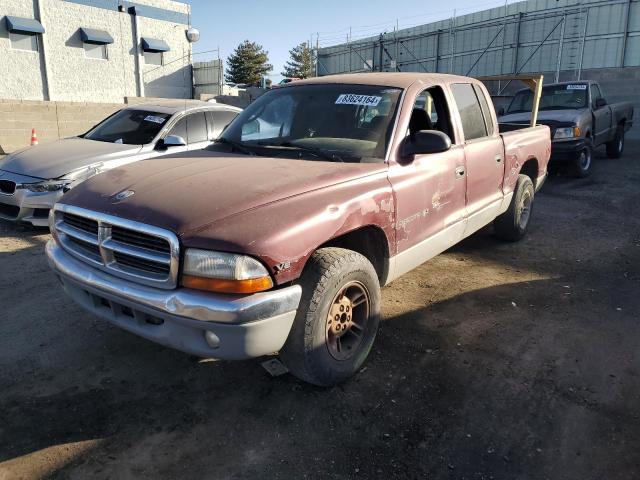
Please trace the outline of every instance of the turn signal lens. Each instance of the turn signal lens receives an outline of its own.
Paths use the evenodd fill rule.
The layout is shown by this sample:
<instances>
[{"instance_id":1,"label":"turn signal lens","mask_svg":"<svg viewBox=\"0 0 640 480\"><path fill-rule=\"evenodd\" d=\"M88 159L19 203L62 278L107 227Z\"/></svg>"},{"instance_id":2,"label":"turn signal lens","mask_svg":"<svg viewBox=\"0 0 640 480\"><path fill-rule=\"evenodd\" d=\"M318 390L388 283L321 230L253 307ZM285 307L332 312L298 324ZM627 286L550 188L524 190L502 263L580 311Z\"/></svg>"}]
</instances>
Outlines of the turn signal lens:
<instances>
[{"instance_id":1,"label":"turn signal lens","mask_svg":"<svg viewBox=\"0 0 640 480\"><path fill-rule=\"evenodd\" d=\"M255 293L267 290L273 287L273 283L270 277L267 276L253 279L237 280L218 279L202 277L197 277L189 275L183 275L182 280L182 285L188 288L223 293L229 293L244 294Z\"/></svg>"},{"instance_id":2,"label":"turn signal lens","mask_svg":"<svg viewBox=\"0 0 640 480\"><path fill-rule=\"evenodd\" d=\"M576 127L578 126L574 127L574 137L580 137L581 133L581 131L580 127Z\"/></svg>"}]
</instances>

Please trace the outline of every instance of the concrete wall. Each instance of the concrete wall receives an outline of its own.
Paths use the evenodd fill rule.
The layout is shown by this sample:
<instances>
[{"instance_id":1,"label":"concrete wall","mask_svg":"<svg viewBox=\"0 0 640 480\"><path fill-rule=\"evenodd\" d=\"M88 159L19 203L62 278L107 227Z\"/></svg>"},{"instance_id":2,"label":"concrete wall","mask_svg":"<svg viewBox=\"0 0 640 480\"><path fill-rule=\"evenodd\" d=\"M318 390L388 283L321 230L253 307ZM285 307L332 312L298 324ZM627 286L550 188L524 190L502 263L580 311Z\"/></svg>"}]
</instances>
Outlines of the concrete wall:
<instances>
[{"instance_id":1,"label":"concrete wall","mask_svg":"<svg viewBox=\"0 0 640 480\"><path fill-rule=\"evenodd\" d=\"M190 46L185 37L186 24L139 15L135 16L116 8L122 0L105 3L95 2L94 5L107 5L109 9L86 5L90 1L40 0L0 0L0 98L19 100L39 100L120 103L125 96L150 96L176 98L191 98ZM7 30L4 15L39 19L46 31L38 37L40 44L39 52L12 50ZM107 46L108 60L86 58L80 34L81 27L106 31L113 37L114 43ZM164 40L172 50L164 54L164 67L145 65L140 42L141 36ZM190 12L187 4L166 0L137 0L136 3L186 15ZM137 33L134 27L136 18L138 23Z\"/></svg>"},{"instance_id":2,"label":"concrete wall","mask_svg":"<svg viewBox=\"0 0 640 480\"><path fill-rule=\"evenodd\" d=\"M11 49L9 36L4 18L5 15L32 18L36 17L33 0L1 0L0 21L0 98L12 98L32 100L41 100L45 98L42 79L40 53L27 51L15 50Z\"/></svg>"},{"instance_id":3,"label":"concrete wall","mask_svg":"<svg viewBox=\"0 0 640 480\"><path fill-rule=\"evenodd\" d=\"M92 126L98 123L110 114L123 107L124 103L95 103L24 101L0 100L0 154L6 154L30 145L31 129L35 128L39 142L44 143L86 132Z\"/></svg>"}]
</instances>

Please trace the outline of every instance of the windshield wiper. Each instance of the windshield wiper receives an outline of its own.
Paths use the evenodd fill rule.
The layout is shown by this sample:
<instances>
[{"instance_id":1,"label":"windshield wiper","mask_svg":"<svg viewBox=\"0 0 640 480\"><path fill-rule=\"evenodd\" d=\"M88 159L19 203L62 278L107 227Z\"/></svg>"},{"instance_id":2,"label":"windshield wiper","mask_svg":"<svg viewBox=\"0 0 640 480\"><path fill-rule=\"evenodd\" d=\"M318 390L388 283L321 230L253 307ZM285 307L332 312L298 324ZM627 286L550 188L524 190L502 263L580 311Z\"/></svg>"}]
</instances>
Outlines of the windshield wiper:
<instances>
[{"instance_id":1,"label":"windshield wiper","mask_svg":"<svg viewBox=\"0 0 640 480\"><path fill-rule=\"evenodd\" d=\"M297 150L301 152L307 153L319 158L331 161L336 161L344 162L343 158L337 154L331 153L319 148L298 145L290 142L283 142L278 144L274 144L264 143L259 142L258 145L265 148L271 148L291 150Z\"/></svg>"},{"instance_id":2,"label":"windshield wiper","mask_svg":"<svg viewBox=\"0 0 640 480\"><path fill-rule=\"evenodd\" d=\"M215 143L221 143L229 145L233 148L248 155L254 156L257 155L255 151L252 150L240 142L230 140L224 137L219 137Z\"/></svg>"}]
</instances>

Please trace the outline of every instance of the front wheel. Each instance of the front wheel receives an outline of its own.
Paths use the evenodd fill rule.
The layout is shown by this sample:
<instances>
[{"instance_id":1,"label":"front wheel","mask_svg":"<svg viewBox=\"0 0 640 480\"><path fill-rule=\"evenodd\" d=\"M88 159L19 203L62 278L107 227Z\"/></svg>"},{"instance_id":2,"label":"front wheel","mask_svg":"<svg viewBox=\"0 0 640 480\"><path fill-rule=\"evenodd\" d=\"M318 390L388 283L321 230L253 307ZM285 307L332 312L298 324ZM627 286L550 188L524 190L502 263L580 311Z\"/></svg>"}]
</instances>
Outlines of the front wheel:
<instances>
[{"instance_id":1,"label":"front wheel","mask_svg":"<svg viewBox=\"0 0 640 480\"><path fill-rule=\"evenodd\" d=\"M584 178L590 175L592 167L593 155L593 150L591 145L586 145L576 156L573 162L572 169L571 169L574 176L580 178Z\"/></svg>"},{"instance_id":2,"label":"front wheel","mask_svg":"<svg viewBox=\"0 0 640 480\"><path fill-rule=\"evenodd\" d=\"M625 135L624 128L621 124L617 129L614 139L606 144L606 151L608 158L615 159L621 158L624 150L625 140Z\"/></svg>"},{"instance_id":3,"label":"front wheel","mask_svg":"<svg viewBox=\"0 0 640 480\"><path fill-rule=\"evenodd\" d=\"M365 361L372 347L378 328L380 313L380 287L376 272L372 264L362 255L350 250L338 248L324 248L317 251L310 259L301 278L302 298L289 336L280 354L282 360L295 376L309 383L321 386L330 386L342 382L355 374Z\"/></svg>"},{"instance_id":4,"label":"front wheel","mask_svg":"<svg viewBox=\"0 0 640 480\"><path fill-rule=\"evenodd\" d=\"M527 175L520 174L509 206L506 212L497 217L494 221L494 231L497 236L504 240L514 242L520 240L525 236L531 217L535 190L531 179Z\"/></svg>"}]
</instances>

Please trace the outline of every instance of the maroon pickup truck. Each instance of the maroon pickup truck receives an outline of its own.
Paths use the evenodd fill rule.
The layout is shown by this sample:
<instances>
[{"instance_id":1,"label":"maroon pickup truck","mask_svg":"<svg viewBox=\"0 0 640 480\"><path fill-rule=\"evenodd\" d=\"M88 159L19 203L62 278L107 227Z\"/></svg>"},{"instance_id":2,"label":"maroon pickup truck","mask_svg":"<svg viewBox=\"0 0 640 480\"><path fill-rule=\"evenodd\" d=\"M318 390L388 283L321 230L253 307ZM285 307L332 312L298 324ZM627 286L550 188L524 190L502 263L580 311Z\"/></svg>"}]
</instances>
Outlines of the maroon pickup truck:
<instances>
[{"instance_id":1,"label":"maroon pickup truck","mask_svg":"<svg viewBox=\"0 0 640 480\"><path fill-rule=\"evenodd\" d=\"M542 125L501 133L486 88L477 80L459 76L407 73L373 73L334 76L298 81L266 93L241 113L209 149L175 157L143 161L100 174L69 191L49 216L53 238L47 245L48 259L68 294L90 312L142 337L202 357L241 359L277 353L294 375L316 385L331 385L346 379L361 367L374 343L380 317L381 285L387 284L492 222L497 236L512 242L524 237L530 222L534 195L545 179L550 152L550 130Z\"/></svg>"}]
</instances>

